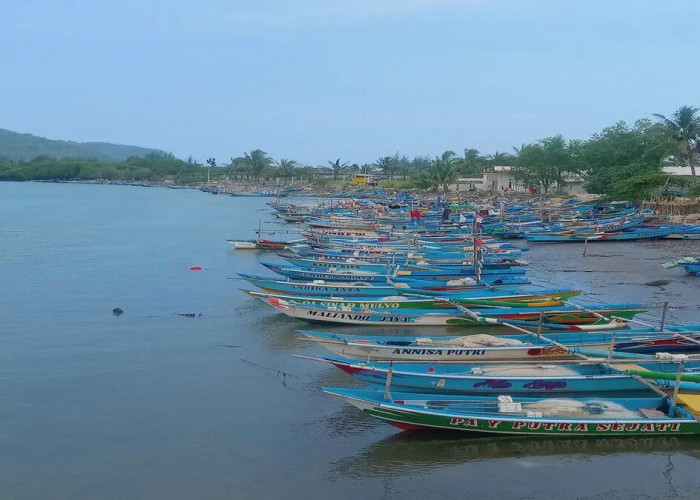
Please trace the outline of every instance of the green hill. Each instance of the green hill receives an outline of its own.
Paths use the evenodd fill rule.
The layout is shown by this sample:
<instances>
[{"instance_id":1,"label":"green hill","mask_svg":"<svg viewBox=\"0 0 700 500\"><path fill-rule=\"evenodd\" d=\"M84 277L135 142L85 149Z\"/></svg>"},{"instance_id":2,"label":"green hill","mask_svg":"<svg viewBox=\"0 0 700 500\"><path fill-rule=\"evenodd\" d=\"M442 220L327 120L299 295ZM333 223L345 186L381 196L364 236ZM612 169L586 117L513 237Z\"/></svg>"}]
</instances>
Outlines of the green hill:
<instances>
[{"instance_id":1,"label":"green hill","mask_svg":"<svg viewBox=\"0 0 700 500\"><path fill-rule=\"evenodd\" d=\"M13 161L23 160L27 161L41 155L46 155L61 159L69 158L80 159L90 159L105 162L118 162L132 156L144 156L150 153L164 153L160 150L135 146L121 145L99 142L79 142L59 140L52 140L26 133L18 133L0 128L0 157Z\"/></svg>"}]
</instances>

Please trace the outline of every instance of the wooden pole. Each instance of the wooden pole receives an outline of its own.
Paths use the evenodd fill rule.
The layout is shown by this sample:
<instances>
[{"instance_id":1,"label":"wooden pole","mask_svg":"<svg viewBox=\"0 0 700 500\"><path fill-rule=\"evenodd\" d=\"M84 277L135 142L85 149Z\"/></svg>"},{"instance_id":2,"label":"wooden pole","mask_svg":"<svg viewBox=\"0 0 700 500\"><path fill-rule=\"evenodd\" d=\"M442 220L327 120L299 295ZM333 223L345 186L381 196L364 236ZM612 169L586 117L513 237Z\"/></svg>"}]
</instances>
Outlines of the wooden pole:
<instances>
[{"instance_id":1,"label":"wooden pole","mask_svg":"<svg viewBox=\"0 0 700 500\"><path fill-rule=\"evenodd\" d=\"M682 358L679 364L678 371L676 377L671 404L671 407L669 411L669 416L674 416L670 414L671 411L675 411L675 408L677 404L677 400L679 392L682 372L684 367L684 362L685 362Z\"/></svg>"},{"instance_id":2,"label":"wooden pole","mask_svg":"<svg viewBox=\"0 0 700 500\"><path fill-rule=\"evenodd\" d=\"M393 374L394 365L393 361L389 362L389 366L386 379L384 396L384 400L390 400L391 398L390 390L391 382Z\"/></svg>"},{"instance_id":3,"label":"wooden pole","mask_svg":"<svg viewBox=\"0 0 700 500\"><path fill-rule=\"evenodd\" d=\"M665 326L666 321L666 317L668 309L668 303L667 301L663 303L663 306L661 320L659 331L663 331Z\"/></svg>"},{"instance_id":4,"label":"wooden pole","mask_svg":"<svg viewBox=\"0 0 700 500\"><path fill-rule=\"evenodd\" d=\"M613 332L609 348L608 353L607 359L609 363L611 361L615 343L615 332Z\"/></svg>"}]
</instances>

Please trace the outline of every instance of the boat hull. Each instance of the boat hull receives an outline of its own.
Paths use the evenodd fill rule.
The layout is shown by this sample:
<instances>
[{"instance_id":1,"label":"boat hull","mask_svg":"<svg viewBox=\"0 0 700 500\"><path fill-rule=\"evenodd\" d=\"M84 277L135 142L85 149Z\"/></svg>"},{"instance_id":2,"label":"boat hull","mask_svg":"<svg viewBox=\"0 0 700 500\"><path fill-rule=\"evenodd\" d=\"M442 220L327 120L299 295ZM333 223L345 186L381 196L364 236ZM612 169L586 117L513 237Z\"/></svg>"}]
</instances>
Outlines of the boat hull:
<instances>
[{"instance_id":1,"label":"boat hull","mask_svg":"<svg viewBox=\"0 0 700 500\"><path fill-rule=\"evenodd\" d=\"M391 370L391 387L392 391L444 394L492 394L496 391L506 391L510 394L535 394L539 393L556 394L617 392L650 391L648 385L628 375L597 365L590 366L574 365L443 365L411 363L395 363ZM329 362L358 380L379 390L385 387L389 370L388 363L379 363L330 358Z\"/></svg>"},{"instance_id":2,"label":"boat hull","mask_svg":"<svg viewBox=\"0 0 700 500\"><path fill-rule=\"evenodd\" d=\"M460 411L447 407L441 408L442 402L434 395L392 394L394 400L382 401L382 393L377 391L352 390L325 388L325 392L342 397L369 415L405 430L434 429L454 430L480 433L549 436L588 436L679 435L700 433L700 424L687 412L683 412L682 416L671 418L664 416L653 418L644 417L640 411L625 418L615 418L592 415L588 418L558 418L541 416L513 415L504 412L487 414L474 411ZM639 402L630 409L642 404L653 406L661 403L661 399L639 398ZM605 405L614 400L577 400L583 405ZM464 399L475 403L475 407L489 404L485 398ZM425 395L427 400L419 401L414 399Z\"/></svg>"}]
</instances>

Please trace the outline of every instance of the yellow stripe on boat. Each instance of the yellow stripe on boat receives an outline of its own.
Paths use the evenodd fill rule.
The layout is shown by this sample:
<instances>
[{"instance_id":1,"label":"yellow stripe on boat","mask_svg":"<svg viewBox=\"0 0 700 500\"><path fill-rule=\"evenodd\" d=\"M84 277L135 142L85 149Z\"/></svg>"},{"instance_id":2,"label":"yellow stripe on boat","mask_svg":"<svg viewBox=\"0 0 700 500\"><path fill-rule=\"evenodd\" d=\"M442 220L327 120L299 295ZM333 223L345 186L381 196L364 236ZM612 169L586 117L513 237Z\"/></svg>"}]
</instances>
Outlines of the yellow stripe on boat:
<instances>
[{"instance_id":1,"label":"yellow stripe on boat","mask_svg":"<svg viewBox=\"0 0 700 500\"><path fill-rule=\"evenodd\" d=\"M612 366L616 369L623 370L648 371L647 369L635 364L621 364L615 363L613 360Z\"/></svg>"}]
</instances>

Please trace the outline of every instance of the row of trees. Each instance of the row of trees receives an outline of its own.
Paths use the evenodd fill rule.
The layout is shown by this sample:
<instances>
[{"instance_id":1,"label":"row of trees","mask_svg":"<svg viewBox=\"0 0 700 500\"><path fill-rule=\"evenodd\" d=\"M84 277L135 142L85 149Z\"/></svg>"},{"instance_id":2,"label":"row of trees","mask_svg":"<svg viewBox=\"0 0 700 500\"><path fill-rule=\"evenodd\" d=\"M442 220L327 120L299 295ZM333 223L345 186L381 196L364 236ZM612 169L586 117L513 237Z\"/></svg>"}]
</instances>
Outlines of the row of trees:
<instances>
[{"instance_id":1,"label":"row of trees","mask_svg":"<svg viewBox=\"0 0 700 500\"><path fill-rule=\"evenodd\" d=\"M566 140L560 134L512 149L513 153L497 152L491 155L482 155L477 149L465 148L460 156L452 150L435 157L419 156L412 158L398 154L381 157L373 163L361 165L343 162L340 158L326 162L335 180L343 175L361 172L381 173L385 179L402 179L398 186L446 190L458 177L476 177L496 166L511 166L515 176L531 187L547 194L551 190L559 190L564 183L573 179L584 179L589 192L638 198L663 185L684 183L683 179L663 174L662 168L667 165L688 167L695 180L697 159L700 154L700 113L697 107L683 106L670 117L654 113L657 120L641 119L630 126L623 122L619 122L586 140ZM230 175L259 179L261 174L274 175L287 179L301 168L296 162L289 160L275 162L259 149L233 159L227 169Z\"/></svg>"},{"instance_id":2,"label":"row of trees","mask_svg":"<svg viewBox=\"0 0 700 500\"><path fill-rule=\"evenodd\" d=\"M528 186L547 194L551 189L558 190L567 180L584 179L587 191L628 199L642 199L655 191L662 192L692 184L689 194L700 194L700 187L695 183L697 160L700 155L700 109L684 105L670 117L655 113L656 121L645 119L639 120L632 126L619 122L586 140L566 140L560 134L514 148L514 155L498 153L490 157L482 157L476 150L465 150L465 158L459 158L453 151L448 151L430 161L428 168L413 175L417 185L444 189L459 176L479 174L493 164L513 167L513 174ZM663 172L663 166L689 167L692 179L668 175Z\"/></svg>"},{"instance_id":3,"label":"row of trees","mask_svg":"<svg viewBox=\"0 0 700 500\"><path fill-rule=\"evenodd\" d=\"M44 155L36 157L29 161L11 161L0 158L0 180L26 181L31 180L84 180L89 181L98 180L121 181L156 182L166 179L171 179L180 184L192 184L202 182L205 178L205 172L201 165L191 161L187 162L165 153L151 153L145 156L135 156L121 162L103 162L86 159L57 159Z\"/></svg>"},{"instance_id":4,"label":"row of trees","mask_svg":"<svg viewBox=\"0 0 700 500\"><path fill-rule=\"evenodd\" d=\"M118 163L107 163L88 160L57 160L43 155L27 162L12 162L0 159L0 180L74 179L79 180L127 180L156 182L168 179L179 184L194 184L225 179L258 182L279 179L303 178L312 181L334 180L357 173L378 173L399 187L446 190L458 177L476 177L496 166L511 166L514 174L528 186L545 193L556 190L573 177L585 179L587 189L591 192L611 195L634 194L626 198L639 197L660 186L669 183L669 176L662 173L662 167L666 165L689 167L694 181L700 149L700 111L696 107L682 106L671 117L655 114L656 121L641 119L630 126L621 121L586 140L566 140L560 134L512 149L512 153L497 152L491 155L482 155L477 149L465 148L461 155L449 150L436 157L420 156L410 158L399 153L378 158L375 162L361 165L336 159L315 167L302 165L291 159L275 160L262 150L256 149L233 158L227 164L218 165L215 158L209 158L203 166L190 157L185 162L169 154L154 153L141 157L133 157Z\"/></svg>"}]
</instances>

